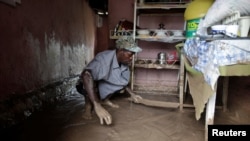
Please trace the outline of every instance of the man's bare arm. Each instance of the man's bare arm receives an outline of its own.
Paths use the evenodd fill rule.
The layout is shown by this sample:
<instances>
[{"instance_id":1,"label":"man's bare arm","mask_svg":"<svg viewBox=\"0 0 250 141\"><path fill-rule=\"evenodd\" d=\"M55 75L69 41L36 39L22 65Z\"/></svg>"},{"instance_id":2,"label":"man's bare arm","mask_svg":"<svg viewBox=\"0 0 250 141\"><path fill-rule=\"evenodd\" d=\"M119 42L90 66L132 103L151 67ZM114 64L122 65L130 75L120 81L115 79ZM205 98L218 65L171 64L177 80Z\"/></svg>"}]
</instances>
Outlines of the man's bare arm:
<instances>
[{"instance_id":1,"label":"man's bare arm","mask_svg":"<svg viewBox=\"0 0 250 141\"><path fill-rule=\"evenodd\" d=\"M107 125L111 124L112 122L112 118L110 114L102 107L100 103L97 95L95 91L94 82L93 78L89 70L84 70L84 72L82 74L83 83L84 87L87 92L90 99L94 106L94 109L96 113L100 120L101 125L102 124L104 123L103 120L105 121Z\"/></svg>"}]
</instances>

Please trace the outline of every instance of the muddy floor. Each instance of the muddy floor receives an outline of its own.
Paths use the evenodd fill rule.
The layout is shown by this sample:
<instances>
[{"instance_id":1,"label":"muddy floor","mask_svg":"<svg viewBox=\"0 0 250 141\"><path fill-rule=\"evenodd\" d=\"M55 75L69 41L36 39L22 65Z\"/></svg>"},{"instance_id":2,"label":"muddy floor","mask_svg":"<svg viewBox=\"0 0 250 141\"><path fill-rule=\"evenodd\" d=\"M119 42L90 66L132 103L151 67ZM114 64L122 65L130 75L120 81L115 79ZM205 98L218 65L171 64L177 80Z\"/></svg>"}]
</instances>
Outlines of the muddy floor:
<instances>
[{"instance_id":1,"label":"muddy floor","mask_svg":"<svg viewBox=\"0 0 250 141\"><path fill-rule=\"evenodd\" d=\"M204 141L205 124L204 119L205 115L203 114L201 119L197 121L195 118L194 108L185 108L182 112L178 109L168 108L163 108L151 107L139 104L135 104L130 102L127 95L119 95L113 98L113 102L119 104L120 108L116 109L105 106L108 111L113 115L113 124L109 126L105 125L100 125L96 114L92 120L85 120L81 118L83 112L84 100L82 96L76 93L76 94L70 97L64 102L43 111L33 114L28 120L17 126L2 132L0 141ZM250 124L250 77L234 77L230 78L229 91L228 110L224 113L221 108L216 109L215 118L215 124Z\"/></svg>"}]
</instances>

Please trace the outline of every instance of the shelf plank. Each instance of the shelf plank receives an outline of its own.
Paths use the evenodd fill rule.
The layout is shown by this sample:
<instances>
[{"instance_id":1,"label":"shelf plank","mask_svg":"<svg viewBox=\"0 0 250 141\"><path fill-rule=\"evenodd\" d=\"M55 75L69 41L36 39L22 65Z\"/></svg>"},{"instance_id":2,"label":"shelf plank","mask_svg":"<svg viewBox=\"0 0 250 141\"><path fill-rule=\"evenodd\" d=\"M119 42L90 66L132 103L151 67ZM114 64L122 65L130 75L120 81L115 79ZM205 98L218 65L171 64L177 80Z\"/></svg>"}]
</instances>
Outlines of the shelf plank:
<instances>
[{"instance_id":1,"label":"shelf plank","mask_svg":"<svg viewBox=\"0 0 250 141\"><path fill-rule=\"evenodd\" d=\"M137 9L180 9L184 8L183 9L187 8L187 5L189 4L147 4L143 3L145 4L139 4L137 5Z\"/></svg>"},{"instance_id":2,"label":"shelf plank","mask_svg":"<svg viewBox=\"0 0 250 141\"><path fill-rule=\"evenodd\" d=\"M176 35L168 36L159 36L143 35L138 35L134 37L137 39L147 41L164 42L169 43L173 43L180 42L186 40L186 37L182 36L174 36ZM132 36L133 32L132 30L117 31L116 34L114 30L110 30L110 39L117 39L121 37ZM168 31L173 32L177 30L166 30L166 32ZM147 30L153 31L157 30L155 29L149 29Z\"/></svg>"},{"instance_id":3,"label":"shelf plank","mask_svg":"<svg viewBox=\"0 0 250 141\"><path fill-rule=\"evenodd\" d=\"M174 86L164 85L157 84L153 84L153 83L149 85L150 84L144 84L134 83L134 89L133 91L137 93L141 93L153 95L176 95L177 97L178 93L178 85Z\"/></svg>"},{"instance_id":4,"label":"shelf plank","mask_svg":"<svg viewBox=\"0 0 250 141\"><path fill-rule=\"evenodd\" d=\"M174 64L155 64L151 63L153 64L135 64L134 67L141 68L156 69L180 69L180 65Z\"/></svg>"},{"instance_id":5,"label":"shelf plank","mask_svg":"<svg viewBox=\"0 0 250 141\"><path fill-rule=\"evenodd\" d=\"M183 41L186 39L184 36L168 36L164 37L150 36L136 36L136 40L137 39L148 41L162 42L171 43L175 43Z\"/></svg>"}]
</instances>

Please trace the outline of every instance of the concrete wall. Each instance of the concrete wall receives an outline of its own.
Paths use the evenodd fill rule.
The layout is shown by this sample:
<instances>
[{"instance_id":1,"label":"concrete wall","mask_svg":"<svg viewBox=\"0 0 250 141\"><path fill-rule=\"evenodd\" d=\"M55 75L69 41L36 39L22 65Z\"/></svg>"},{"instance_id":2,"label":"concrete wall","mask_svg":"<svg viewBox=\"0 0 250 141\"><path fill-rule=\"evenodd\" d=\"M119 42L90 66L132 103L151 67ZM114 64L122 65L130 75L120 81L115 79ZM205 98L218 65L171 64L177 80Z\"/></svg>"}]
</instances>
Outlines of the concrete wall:
<instances>
[{"instance_id":1,"label":"concrete wall","mask_svg":"<svg viewBox=\"0 0 250 141\"><path fill-rule=\"evenodd\" d=\"M44 98L52 92L48 93L42 88L45 88L60 83L64 81L68 78L74 78L78 76L85 65L91 60L94 55L96 31L95 14L89 6L86 0L29 0L21 0L21 4L17 4L15 7L0 2L0 76L0 119L10 119L15 117L15 115L9 115L6 111L13 111L20 112L27 108L31 107L36 98ZM32 93L35 91L41 94L39 95ZM53 92L56 92L57 87L54 87ZM18 100L20 104L17 107ZM35 95L35 98L30 98ZM63 90L59 88L58 91Z\"/></svg>"},{"instance_id":2,"label":"concrete wall","mask_svg":"<svg viewBox=\"0 0 250 141\"><path fill-rule=\"evenodd\" d=\"M79 74L85 64L92 55L95 37L95 25L94 23L95 17L85 0L74 0L70 1L66 0L44 0L40 1L26 0L22 0L22 4L13 7L0 3L0 52L0 62L1 66L0 73L0 93L1 91L0 99L4 99L14 95L19 95L29 91L70 76Z\"/></svg>"}]
</instances>

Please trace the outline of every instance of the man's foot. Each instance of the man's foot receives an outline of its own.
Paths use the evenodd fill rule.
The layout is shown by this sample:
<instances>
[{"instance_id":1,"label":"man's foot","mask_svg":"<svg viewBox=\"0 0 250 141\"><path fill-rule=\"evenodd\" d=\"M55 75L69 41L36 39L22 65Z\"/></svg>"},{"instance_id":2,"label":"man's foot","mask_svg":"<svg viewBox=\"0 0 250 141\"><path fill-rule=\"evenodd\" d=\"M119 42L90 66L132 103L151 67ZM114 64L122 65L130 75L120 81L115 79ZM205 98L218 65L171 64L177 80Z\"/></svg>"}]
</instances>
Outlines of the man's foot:
<instances>
[{"instance_id":1,"label":"man's foot","mask_svg":"<svg viewBox=\"0 0 250 141\"><path fill-rule=\"evenodd\" d=\"M108 99L105 100L101 103L104 105L105 105L109 106L113 108L119 108L119 105L113 103Z\"/></svg>"}]
</instances>

